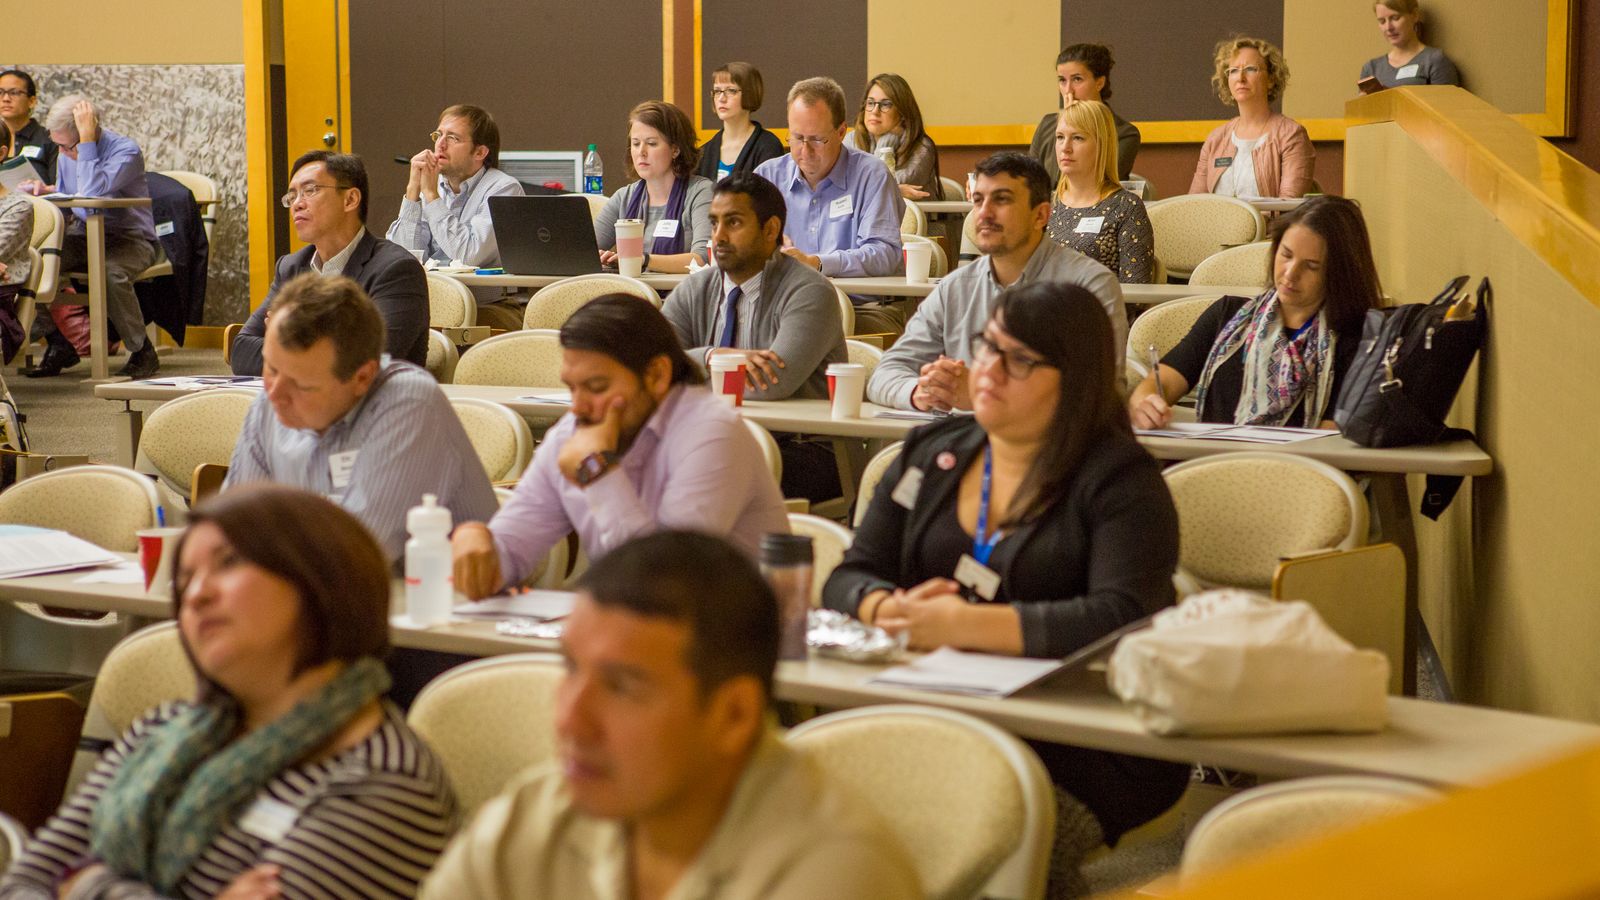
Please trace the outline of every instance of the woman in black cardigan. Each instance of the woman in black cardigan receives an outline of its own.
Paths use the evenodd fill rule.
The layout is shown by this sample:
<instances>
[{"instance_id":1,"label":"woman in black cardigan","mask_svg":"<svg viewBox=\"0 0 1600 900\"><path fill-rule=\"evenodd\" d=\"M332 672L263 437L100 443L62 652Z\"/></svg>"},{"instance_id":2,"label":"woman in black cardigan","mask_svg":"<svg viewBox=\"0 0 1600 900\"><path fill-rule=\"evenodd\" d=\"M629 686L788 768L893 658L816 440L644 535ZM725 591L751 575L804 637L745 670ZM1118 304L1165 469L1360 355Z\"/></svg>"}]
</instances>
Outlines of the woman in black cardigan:
<instances>
[{"instance_id":1,"label":"woman in black cardigan","mask_svg":"<svg viewBox=\"0 0 1600 900\"><path fill-rule=\"evenodd\" d=\"M786 154L786 149L777 137L751 118L751 114L762 106L764 91L762 77L758 69L745 62L730 62L714 71L712 92L713 108L724 126L701 147L697 174L714 182L736 172L751 172L762 162Z\"/></svg>"},{"instance_id":2,"label":"woman in black cardigan","mask_svg":"<svg viewBox=\"0 0 1600 900\"><path fill-rule=\"evenodd\" d=\"M825 605L907 636L913 649L948 646L1004 654L1058 658L1173 602L1172 576L1178 561L1178 519L1158 464L1135 442L1117 390L1111 325L1095 296L1073 284L1033 283L1004 291L975 346L972 373L973 417L957 416L914 430L880 483L852 545L823 588ZM1035 748L1066 795L1051 880L1071 879L1082 853L1161 813L1182 794L1188 776L1184 766L1069 747L1039 744ZM1095 822L1083 822L1085 805Z\"/></svg>"}]
</instances>

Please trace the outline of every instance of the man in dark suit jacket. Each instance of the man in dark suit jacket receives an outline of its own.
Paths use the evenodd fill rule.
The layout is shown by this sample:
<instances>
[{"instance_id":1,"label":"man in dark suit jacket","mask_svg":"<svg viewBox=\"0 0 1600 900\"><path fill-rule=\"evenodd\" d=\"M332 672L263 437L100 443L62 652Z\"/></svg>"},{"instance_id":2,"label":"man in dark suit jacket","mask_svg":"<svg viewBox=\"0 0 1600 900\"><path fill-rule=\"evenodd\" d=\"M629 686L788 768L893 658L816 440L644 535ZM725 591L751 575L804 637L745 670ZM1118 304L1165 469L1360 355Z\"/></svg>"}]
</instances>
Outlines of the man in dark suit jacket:
<instances>
[{"instance_id":1,"label":"man in dark suit jacket","mask_svg":"<svg viewBox=\"0 0 1600 900\"><path fill-rule=\"evenodd\" d=\"M289 193L283 198L298 236L311 246L280 258L266 300L256 309L234 340L230 361L235 375L262 375L261 354L272 298L281 286L301 273L341 274L356 281L374 302L386 324L386 351L394 359L425 365L429 322L428 290L425 272L414 256L400 246L366 231L368 180L362 159L352 154L312 151L297 158L291 173Z\"/></svg>"}]
</instances>

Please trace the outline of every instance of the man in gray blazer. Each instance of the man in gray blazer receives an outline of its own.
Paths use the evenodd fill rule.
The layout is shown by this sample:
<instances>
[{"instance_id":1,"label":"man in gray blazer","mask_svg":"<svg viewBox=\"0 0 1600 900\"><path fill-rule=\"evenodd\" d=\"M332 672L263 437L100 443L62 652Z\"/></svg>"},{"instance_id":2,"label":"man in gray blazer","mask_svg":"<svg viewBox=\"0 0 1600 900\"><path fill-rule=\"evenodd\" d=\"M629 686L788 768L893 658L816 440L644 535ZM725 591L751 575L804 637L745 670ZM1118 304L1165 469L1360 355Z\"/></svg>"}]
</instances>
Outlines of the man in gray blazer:
<instances>
[{"instance_id":1,"label":"man in gray blazer","mask_svg":"<svg viewBox=\"0 0 1600 900\"><path fill-rule=\"evenodd\" d=\"M296 160L291 172L290 190L280 201L289 209L295 231L309 246L280 258L266 299L252 314L234 340L230 360L235 375L262 375L262 351L272 300L282 285L309 270L324 275L343 275L357 282L377 307L386 327L385 351L394 359L425 365L428 337L429 310L426 274L417 259L402 246L367 232L368 180L363 161L356 155L311 150Z\"/></svg>"},{"instance_id":2,"label":"man in gray blazer","mask_svg":"<svg viewBox=\"0 0 1600 900\"><path fill-rule=\"evenodd\" d=\"M662 309L694 363L705 367L715 355L738 354L747 362L746 400L827 399L827 364L848 360L838 295L828 279L812 268L780 252L787 207L781 191L763 177L750 173L736 173L715 185L710 209L712 265L691 275L669 295ZM837 474L830 446L787 438L783 440L785 496L820 494L812 499L828 499L837 493ZM814 467L819 481L805 474Z\"/></svg>"}]
</instances>

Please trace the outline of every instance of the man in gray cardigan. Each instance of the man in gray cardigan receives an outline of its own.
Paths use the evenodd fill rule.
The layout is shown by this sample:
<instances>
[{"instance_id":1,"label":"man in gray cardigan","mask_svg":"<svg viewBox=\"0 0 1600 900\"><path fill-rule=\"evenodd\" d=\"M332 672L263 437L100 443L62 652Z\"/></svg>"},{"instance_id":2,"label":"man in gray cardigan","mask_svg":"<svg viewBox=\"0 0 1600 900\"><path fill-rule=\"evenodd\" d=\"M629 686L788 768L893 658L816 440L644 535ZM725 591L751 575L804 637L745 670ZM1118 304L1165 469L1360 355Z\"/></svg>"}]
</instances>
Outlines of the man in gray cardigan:
<instances>
[{"instance_id":1,"label":"man in gray cardigan","mask_svg":"<svg viewBox=\"0 0 1600 900\"><path fill-rule=\"evenodd\" d=\"M1083 286L1099 299L1113 325L1115 361L1120 372L1127 332L1127 319L1121 288L1114 273L1088 257L1045 236L1051 208L1051 189L1041 163L1016 151L1002 151L979 162L973 197L978 247L986 255L946 276L920 305L901 338L887 351L868 381L867 398L876 404L900 409L931 410L970 409L969 374L972 335L980 333L1000 292L1011 285L1035 281L1063 282Z\"/></svg>"},{"instance_id":2,"label":"man in gray cardigan","mask_svg":"<svg viewBox=\"0 0 1600 900\"><path fill-rule=\"evenodd\" d=\"M662 310L692 360L704 368L715 355L738 354L747 362L746 400L827 399L827 364L847 361L839 299L833 285L817 271L779 252L786 215L786 201L776 186L754 173L735 173L715 185L710 209L712 265L692 274L668 295ZM785 496L821 494L813 499L829 499L828 486L838 489L832 451L825 445L787 439L783 440ZM821 483L805 474L813 466Z\"/></svg>"}]
</instances>

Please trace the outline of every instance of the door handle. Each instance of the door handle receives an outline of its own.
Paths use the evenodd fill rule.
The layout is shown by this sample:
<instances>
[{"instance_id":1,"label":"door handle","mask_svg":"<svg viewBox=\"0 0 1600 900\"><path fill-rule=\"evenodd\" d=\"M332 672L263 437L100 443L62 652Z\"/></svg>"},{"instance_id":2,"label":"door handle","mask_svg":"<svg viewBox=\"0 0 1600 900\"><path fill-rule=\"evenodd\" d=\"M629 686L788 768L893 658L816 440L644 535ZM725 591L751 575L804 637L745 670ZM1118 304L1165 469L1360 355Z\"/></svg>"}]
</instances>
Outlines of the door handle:
<instances>
[{"instance_id":1,"label":"door handle","mask_svg":"<svg viewBox=\"0 0 1600 900\"><path fill-rule=\"evenodd\" d=\"M322 140L325 145L330 148L335 146L337 142L337 136L335 132L330 131L325 133L322 137Z\"/></svg>"}]
</instances>

